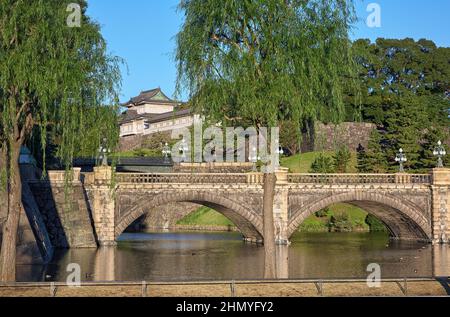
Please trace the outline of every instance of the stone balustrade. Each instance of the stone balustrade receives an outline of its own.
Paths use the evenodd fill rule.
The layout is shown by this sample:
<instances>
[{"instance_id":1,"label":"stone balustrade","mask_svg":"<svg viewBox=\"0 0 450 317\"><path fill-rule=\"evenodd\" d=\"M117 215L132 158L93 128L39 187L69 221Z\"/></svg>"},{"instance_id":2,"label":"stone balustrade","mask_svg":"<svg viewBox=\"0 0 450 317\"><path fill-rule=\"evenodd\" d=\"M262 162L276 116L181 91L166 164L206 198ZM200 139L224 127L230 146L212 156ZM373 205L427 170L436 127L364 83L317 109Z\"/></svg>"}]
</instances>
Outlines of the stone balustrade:
<instances>
[{"instance_id":1,"label":"stone balustrade","mask_svg":"<svg viewBox=\"0 0 450 317\"><path fill-rule=\"evenodd\" d=\"M289 183L304 184L337 184L341 185L344 184L431 184L431 176L427 174L289 174L288 177Z\"/></svg>"},{"instance_id":2,"label":"stone balustrade","mask_svg":"<svg viewBox=\"0 0 450 317\"><path fill-rule=\"evenodd\" d=\"M66 175L66 171L48 171L48 177L47 175L48 180L52 183L62 183L66 182L66 176L67 176L67 180L70 180L70 177L74 183L80 182L81 172L81 168L73 168L71 172L68 172L70 173Z\"/></svg>"},{"instance_id":3,"label":"stone balustrade","mask_svg":"<svg viewBox=\"0 0 450 317\"><path fill-rule=\"evenodd\" d=\"M406 184L431 184L432 176L427 174L287 174L287 172L281 171L277 175L279 183L304 184ZM128 183L149 184L154 183L203 184L217 183L222 184L262 184L264 180L264 174L260 173L194 173L190 174L184 173L171 173L151 174L137 173L133 174L129 173L118 173L116 177L117 183Z\"/></svg>"},{"instance_id":4,"label":"stone balustrade","mask_svg":"<svg viewBox=\"0 0 450 317\"><path fill-rule=\"evenodd\" d=\"M222 184L247 184L249 181L248 175L243 173L239 174L229 174L231 173L223 174L218 173L216 174L204 173L188 174L184 173L176 174L169 173L159 174L138 174L120 173L116 175L117 183L127 183L150 184L157 183L196 184L209 184L213 183ZM256 176L253 181L256 182L257 178Z\"/></svg>"}]
</instances>

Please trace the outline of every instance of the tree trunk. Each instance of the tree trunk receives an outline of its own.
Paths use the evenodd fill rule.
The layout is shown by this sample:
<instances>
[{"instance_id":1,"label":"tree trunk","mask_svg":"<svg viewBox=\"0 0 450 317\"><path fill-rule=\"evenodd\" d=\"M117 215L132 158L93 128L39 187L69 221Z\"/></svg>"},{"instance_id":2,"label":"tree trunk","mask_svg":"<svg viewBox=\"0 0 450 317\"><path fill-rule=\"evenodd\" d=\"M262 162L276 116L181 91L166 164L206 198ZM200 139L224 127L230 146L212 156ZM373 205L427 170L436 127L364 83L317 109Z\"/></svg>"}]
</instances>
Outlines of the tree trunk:
<instances>
[{"instance_id":1,"label":"tree trunk","mask_svg":"<svg viewBox=\"0 0 450 317\"><path fill-rule=\"evenodd\" d=\"M7 218L3 230L3 236L0 254L0 282L14 282L16 278L16 250L18 230L21 210L22 210L22 202L21 200L22 192L19 161L21 144L15 142L12 146L10 156L10 177L9 198L9 202Z\"/></svg>"},{"instance_id":2,"label":"tree trunk","mask_svg":"<svg viewBox=\"0 0 450 317\"><path fill-rule=\"evenodd\" d=\"M276 259L275 236L274 220L273 209L274 198L275 192L275 187L277 179L275 173L266 173L264 176L264 198L263 211L264 233L264 248L265 252L264 273L264 279L276 279Z\"/></svg>"},{"instance_id":3,"label":"tree trunk","mask_svg":"<svg viewBox=\"0 0 450 317\"><path fill-rule=\"evenodd\" d=\"M7 174L8 170L7 157L7 150L5 144L0 144L0 245L1 247L2 238L3 226L7 216L8 210L8 189Z\"/></svg>"}]
</instances>

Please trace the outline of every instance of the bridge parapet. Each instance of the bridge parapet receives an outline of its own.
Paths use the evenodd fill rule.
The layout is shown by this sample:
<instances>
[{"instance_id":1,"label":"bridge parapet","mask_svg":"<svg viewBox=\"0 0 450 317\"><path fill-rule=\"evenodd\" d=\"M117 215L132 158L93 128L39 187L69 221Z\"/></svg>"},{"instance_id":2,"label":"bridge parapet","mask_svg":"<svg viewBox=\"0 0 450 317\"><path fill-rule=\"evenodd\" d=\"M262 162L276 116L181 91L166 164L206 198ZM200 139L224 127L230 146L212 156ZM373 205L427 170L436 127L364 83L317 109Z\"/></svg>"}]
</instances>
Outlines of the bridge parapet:
<instances>
[{"instance_id":1,"label":"bridge parapet","mask_svg":"<svg viewBox=\"0 0 450 317\"><path fill-rule=\"evenodd\" d=\"M336 184L340 185L351 184L427 184L431 184L431 176L428 174L289 174L288 179L289 183L302 184Z\"/></svg>"},{"instance_id":2,"label":"bridge parapet","mask_svg":"<svg viewBox=\"0 0 450 317\"><path fill-rule=\"evenodd\" d=\"M257 173L197 173L193 174L181 173L146 174L137 173L135 174L123 173L118 173L116 176L118 183L149 184L157 183L159 184L163 183L178 184L263 184L263 174Z\"/></svg>"},{"instance_id":3,"label":"bridge parapet","mask_svg":"<svg viewBox=\"0 0 450 317\"><path fill-rule=\"evenodd\" d=\"M341 185L352 184L419 184L430 185L432 181L431 175L427 174L289 174L281 172L277 174L279 184L337 184ZM116 176L118 183L135 183L140 184L163 183L194 184L262 184L265 176L261 173L197 173L193 174L183 173L172 173L150 174L137 173L133 174L127 173L118 173Z\"/></svg>"}]
</instances>

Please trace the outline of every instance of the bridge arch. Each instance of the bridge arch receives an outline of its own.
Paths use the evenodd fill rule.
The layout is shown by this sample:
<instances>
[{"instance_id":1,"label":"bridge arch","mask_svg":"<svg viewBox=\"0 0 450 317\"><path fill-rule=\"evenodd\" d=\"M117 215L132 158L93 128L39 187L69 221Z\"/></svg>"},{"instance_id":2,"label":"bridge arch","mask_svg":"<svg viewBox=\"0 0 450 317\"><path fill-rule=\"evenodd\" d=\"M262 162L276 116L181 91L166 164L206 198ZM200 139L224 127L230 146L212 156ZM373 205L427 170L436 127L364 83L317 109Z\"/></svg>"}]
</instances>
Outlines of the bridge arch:
<instances>
[{"instance_id":1,"label":"bridge arch","mask_svg":"<svg viewBox=\"0 0 450 317\"><path fill-rule=\"evenodd\" d=\"M311 215L333 204L340 203L348 203L361 208L375 216L384 223L390 232L392 237L396 239L429 241L432 240L431 227L431 223L420 209L413 204L387 194L374 193L362 191L352 191L345 193L332 195L325 199L311 203L311 204L294 209L292 218L289 223L287 234L289 238L296 232L301 224Z\"/></svg>"},{"instance_id":2,"label":"bridge arch","mask_svg":"<svg viewBox=\"0 0 450 317\"><path fill-rule=\"evenodd\" d=\"M115 238L117 239L125 230L129 226L140 217L157 207L170 203L183 202L189 202L205 206L213 209L222 214L233 222L246 239L259 242L263 242L263 225L261 216L251 209L228 198L210 192L194 191L184 191L176 193L170 192L160 194L151 198L142 198L139 200L117 220L115 228Z\"/></svg>"}]
</instances>

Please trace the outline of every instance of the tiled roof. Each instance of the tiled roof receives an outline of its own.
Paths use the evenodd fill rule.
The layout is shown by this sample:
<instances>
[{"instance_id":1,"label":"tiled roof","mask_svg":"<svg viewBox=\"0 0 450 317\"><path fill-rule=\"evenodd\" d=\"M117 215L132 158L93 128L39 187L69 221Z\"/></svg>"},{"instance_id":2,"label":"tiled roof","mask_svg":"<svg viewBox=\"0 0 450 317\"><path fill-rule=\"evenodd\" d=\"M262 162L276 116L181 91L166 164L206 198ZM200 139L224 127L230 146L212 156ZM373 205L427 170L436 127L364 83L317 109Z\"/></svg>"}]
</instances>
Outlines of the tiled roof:
<instances>
[{"instance_id":1,"label":"tiled roof","mask_svg":"<svg viewBox=\"0 0 450 317\"><path fill-rule=\"evenodd\" d=\"M126 107L130 107L146 103L161 103L176 104L180 102L178 102L169 98L162 92L160 88L155 88L157 89L146 90L148 91L143 91L136 97L131 98L129 101L123 104L122 105ZM162 96L164 100L160 99L154 99L157 95L161 95Z\"/></svg>"}]
</instances>

